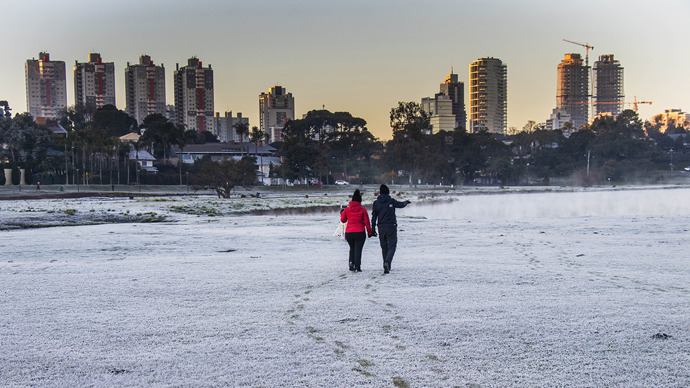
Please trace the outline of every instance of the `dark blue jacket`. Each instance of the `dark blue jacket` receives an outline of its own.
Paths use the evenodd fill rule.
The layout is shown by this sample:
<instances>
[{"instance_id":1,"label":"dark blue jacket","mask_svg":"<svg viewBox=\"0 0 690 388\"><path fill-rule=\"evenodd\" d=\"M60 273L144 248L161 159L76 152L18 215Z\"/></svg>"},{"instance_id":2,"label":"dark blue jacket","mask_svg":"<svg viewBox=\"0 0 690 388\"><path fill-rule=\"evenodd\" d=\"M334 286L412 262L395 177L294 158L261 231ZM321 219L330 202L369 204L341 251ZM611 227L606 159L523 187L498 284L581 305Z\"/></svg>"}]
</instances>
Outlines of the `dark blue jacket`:
<instances>
[{"instance_id":1,"label":"dark blue jacket","mask_svg":"<svg viewBox=\"0 0 690 388\"><path fill-rule=\"evenodd\" d=\"M382 225L390 225L397 226L397 222L395 212L395 208L404 208L409 203L408 201L400 202L392 198L387 194L380 194L373 204L371 223L372 230L377 224Z\"/></svg>"}]
</instances>

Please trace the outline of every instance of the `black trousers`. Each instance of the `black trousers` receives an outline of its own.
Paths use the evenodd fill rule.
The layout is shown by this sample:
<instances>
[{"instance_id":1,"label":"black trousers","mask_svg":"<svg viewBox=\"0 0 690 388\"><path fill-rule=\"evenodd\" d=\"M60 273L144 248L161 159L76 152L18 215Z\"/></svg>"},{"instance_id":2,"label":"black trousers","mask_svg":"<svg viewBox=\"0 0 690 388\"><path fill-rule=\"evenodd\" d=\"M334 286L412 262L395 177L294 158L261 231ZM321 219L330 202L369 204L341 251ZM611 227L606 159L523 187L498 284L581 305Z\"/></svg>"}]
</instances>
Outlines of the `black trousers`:
<instances>
[{"instance_id":1,"label":"black trousers","mask_svg":"<svg viewBox=\"0 0 690 388\"><path fill-rule=\"evenodd\" d=\"M388 263L390 268L396 249L397 243L397 225L392 225L384 224L382 225L378 225L378 232L380 244L382 251L383 263Z\"/></svg>"},{"instance_id":2,"label":"black trousers","mask_svg":"<svg viewBox=\"0 0 690 388\"><path fill-rule=\"evenodd\" d=\"M361 265L361 258L362 254L363 246L366 240L366 235L364 231L362 232L356 232L346 233L345 236L350 248L349 253L349 259L350 267L359 270Z\"/></svg>"}]
</instances>

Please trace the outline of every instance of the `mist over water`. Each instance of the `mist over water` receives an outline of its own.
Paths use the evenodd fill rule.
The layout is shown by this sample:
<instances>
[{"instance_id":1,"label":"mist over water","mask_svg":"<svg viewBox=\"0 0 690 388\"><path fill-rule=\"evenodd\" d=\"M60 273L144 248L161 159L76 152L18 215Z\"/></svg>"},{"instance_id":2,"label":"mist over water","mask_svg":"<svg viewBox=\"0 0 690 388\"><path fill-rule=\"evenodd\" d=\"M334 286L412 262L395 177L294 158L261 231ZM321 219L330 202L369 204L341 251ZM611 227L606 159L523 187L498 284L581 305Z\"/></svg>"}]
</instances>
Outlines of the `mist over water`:
<instances>
[{"instance_id":1,"label":"mist over water","mask_svg":"<svg viewBox=\"0 0 690 388\"><path fill-rule=\"evenodd\" d=\"M458 197L455 201L407 207L398 211L399 216L420 217L431 219L545 219L591 216L669 216L690 215L690 189L654 189L568 192L512 193L489 195L470 195Z\"/></svg>"}]
</instances>

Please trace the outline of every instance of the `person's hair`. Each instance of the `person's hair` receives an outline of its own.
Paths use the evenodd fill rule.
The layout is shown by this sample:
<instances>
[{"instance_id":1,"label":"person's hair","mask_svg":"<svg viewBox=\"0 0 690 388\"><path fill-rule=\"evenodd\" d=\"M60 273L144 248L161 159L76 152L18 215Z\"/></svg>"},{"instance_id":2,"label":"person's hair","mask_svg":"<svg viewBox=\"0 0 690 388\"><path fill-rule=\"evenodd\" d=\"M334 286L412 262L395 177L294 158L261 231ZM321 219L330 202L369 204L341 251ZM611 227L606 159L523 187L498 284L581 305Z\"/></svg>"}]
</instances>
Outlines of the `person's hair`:
<instances>
[{"instance_id":1,"label":"person's hair","mask_svg":"<svg viewBox=\"0 0 690 388\"><path fill-rule=\"evenodd\" d=\"M362 199L361 193L360 193L359 189L356 189L352 197L352 201L355 201L361 203Z\"/></svg>"},{"instance_id":2,"label":"person's hair","mask_svg":"<svg viewBox=\"0 0 690 388\"><path fill-rule=\"evenodd\" d=\"M387 185L383 184L381 184L380 187L379 192L380 190L380 194L389 194L390 192L390 191Z\"/></svg>"}]
</instances>

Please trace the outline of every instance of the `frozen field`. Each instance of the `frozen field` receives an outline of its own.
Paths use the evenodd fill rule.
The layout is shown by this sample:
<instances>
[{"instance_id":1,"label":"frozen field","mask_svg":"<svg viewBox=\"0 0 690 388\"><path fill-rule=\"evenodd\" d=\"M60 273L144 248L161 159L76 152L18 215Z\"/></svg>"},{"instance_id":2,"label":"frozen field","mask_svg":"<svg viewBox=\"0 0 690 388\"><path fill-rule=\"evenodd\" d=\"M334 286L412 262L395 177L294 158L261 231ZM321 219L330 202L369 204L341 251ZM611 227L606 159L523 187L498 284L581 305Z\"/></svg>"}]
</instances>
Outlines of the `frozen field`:
<instances>
[{"instance_id":1,"label":"frozen field","mask_svg":"<svg viewBox=\"0 0 690 388\"><path fill-rule=\"evenodd\" d=\"M231 210L286 204L310 206L308 201L295 199L237 200L198 199L144 200L110 199L0 201L0 221L25 220L63 225L67 216L103 219L134 217L147 222L0 230L0 386L18 387L31 386L177 386L320 387L353 386L441 387L570 386L679 387L690 386L690 188L670 189L458 196L448 203L425 204L411 194L412 205L399 211L399 243L391 274L382 275L379 242L372 238L365 243L362 274L347 271L347 244L332 237L339 213L263 215L235 215ZM342 197L329 199L328 204L346 203ZM365 204L374 200L369 192Z\"/></svg>"}]
</instances>

